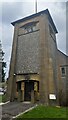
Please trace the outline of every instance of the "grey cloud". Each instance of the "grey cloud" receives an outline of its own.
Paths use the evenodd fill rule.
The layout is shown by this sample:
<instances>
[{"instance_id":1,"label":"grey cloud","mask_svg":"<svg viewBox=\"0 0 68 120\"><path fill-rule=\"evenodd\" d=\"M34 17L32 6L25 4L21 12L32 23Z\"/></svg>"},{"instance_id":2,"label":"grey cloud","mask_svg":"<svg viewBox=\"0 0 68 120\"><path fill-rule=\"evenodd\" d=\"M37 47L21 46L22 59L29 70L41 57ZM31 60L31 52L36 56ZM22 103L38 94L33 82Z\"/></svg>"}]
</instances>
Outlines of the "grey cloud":
<instances>
[{"instance_id":1,"label":"grey cloud","mask_svg":"<svg viewBox=\"0 0 68 120\"><path fill-rule=\"evenodd\" d=\"M32 2L15 2L12 4L5 2L7 3L3 3L2 8L2 22L6 24L10 24L12 22L16 20L24 17L25 16L32 14L34 11L34 3Z\"/></svg>"},{"instance_id":2,"label":"grey cloud","mask_svg":"<svg viewBox=\"0 0 68 120\"><path fill-rule=\"evenodd\" d=\"M7 2L5 3L3 3L2 8L2 22L6 24L9 24L13 21L15 21L13 20L20 17L20 13L23 14L23 4L21 2L17 3L12 3L12 4Z\"/></svg>"},{"instance_id":3,"label":"grey cloud","mask_svg":"<svg viewBox=\"0 0 68 120\"><path fill-rule=\"evenodd\" d=\"M65 32L61 32L58 36L57 34L57 44L58 50L59 48L62 52L66 53L66 36ZM64 33L64 37L63 35Z\"/></svg>"},{"instance_id":4,"label":"grey cloud","mask_svg":"<svg viewBox=\"0 0 68 120\"><path fill-rule=\"evenodd\" d=\"M10 61L11 50L12 44L12 42L13 38L12 40L13 36L13 31L11 26L8 26L4 24L3 26L2 24L3 29L2 30L2 43L3 51L5 52L5 56L4 57L6 62Z\"/></svg>"},{"instance_id":5,"label":"grey cloud","mask_svg":"<svg viewBox=\"0 0 68 120\"><path fill-rule=\"evenodd\" d=\"M54 2L53 12L52 10L53 17L53 21L54 20L59 32L61 32L67 28L65 28L66 20L66 5L63 1L62 3L56 3L56 7ZM62 7L63 6L65 7Z\"/></svg>"}]
</instances>

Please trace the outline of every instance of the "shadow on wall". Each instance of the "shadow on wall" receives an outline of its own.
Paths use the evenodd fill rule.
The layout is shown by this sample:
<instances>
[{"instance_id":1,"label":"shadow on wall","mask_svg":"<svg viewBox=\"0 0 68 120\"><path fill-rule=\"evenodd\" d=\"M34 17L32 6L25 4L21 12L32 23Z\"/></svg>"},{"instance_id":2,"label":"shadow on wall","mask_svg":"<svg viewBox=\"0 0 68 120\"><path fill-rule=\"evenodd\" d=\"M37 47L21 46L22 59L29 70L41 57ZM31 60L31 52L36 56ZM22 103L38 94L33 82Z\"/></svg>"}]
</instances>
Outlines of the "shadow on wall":
<instances>
[{"instance_id":1,"label":"shadow on wall","mask_svg":"<svg viewBox=\"0 0 68 120\"><path fill-rule=\"evenodd\" d=\"M62 106L68 106L68 97L67 93L68 93L67 91L59 90L59 105Z\"/></svg>"}]
</instances>

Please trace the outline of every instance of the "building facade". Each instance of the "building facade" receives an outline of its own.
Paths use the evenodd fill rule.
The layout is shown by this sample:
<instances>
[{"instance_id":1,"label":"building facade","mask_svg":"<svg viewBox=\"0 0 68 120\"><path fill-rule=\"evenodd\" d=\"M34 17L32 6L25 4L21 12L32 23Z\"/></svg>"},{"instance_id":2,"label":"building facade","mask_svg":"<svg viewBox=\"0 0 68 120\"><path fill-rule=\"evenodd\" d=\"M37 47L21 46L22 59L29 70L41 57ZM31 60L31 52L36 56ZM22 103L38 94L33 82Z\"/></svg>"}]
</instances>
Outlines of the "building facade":
<instances>
[{"instance_id":1,"label":"building facade","mask_svg":"<svg viewBox=\"0 0 68 120\"><path fill-rule=\"evenodd\" d=\"M0 83L2 80L2 51L1 40L0 43Z\"/></svg>"},{"instance_id":2,"label":"building facade","mask_svg":"<svg viewBox=\"0 0 68 120\"><path fill-rule=\"evenodd\" d=\"M67 104L68 106L68 94L67 96L68 90L68 56L65 55L65 54L58 50L58 57L57 55L58 59L57 57L58 63L58 87L59 93L58 91L59 99L59 103L62 105L66 105Z\"/></svg>"},{"instance_id":3,"label":"building facade","mask_svg":"<svg viewBox=\"0 0 68 120\"><path fill-rule=\"evenodd\" d=\"M57 104L58 102L58 75L58 63L57 59L58 53L56 41L56 34L58 33L56 27L48 10L48 9L45 10L27 17L14 22L12 24L14 27L14 35L12 48L12 52L11 57L9 74L8 83L7 96L10 101L16 100L21 101L30 101L34 103L34 102L38 101L47 105L52 104Z\"/></svg>"}]
</instances>

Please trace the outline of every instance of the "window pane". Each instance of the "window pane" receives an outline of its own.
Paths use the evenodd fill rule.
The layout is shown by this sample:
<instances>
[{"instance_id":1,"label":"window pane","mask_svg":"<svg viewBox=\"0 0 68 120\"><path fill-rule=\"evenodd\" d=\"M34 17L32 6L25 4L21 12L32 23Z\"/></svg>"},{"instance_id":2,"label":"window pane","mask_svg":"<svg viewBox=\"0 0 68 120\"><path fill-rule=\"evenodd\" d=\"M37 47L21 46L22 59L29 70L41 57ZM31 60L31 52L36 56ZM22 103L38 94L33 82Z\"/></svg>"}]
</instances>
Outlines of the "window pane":
<instances>
[{"instance_id":1,"label":"window pane","mask_svg":"<svg viewBox=\"0 0 68 120\"><path fill-rule=\"evenodd\" d=\"M62 75L65 75L65 67L62 67L61 69Z\"/></svg>"}]
</instances>

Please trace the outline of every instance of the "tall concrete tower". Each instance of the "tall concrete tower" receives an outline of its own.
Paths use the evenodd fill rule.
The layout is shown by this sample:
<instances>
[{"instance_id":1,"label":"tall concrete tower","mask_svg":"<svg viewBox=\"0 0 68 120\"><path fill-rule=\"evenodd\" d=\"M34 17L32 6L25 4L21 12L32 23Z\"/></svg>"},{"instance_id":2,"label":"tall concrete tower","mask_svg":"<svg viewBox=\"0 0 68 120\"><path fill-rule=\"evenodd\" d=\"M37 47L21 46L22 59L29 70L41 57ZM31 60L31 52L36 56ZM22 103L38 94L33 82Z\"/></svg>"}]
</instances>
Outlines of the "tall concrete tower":
<instances>
[{"instance_id":1,"label":"tall concrete tower","mask_svg":"<svg viewBox=\"0 0 68 120\"><path fill-rule=\"evenodd\" d=\"M54 23L48 9L45 10L27 17L17 21L13 22L12 24L14 27L14 36L13 40L12 53L11 57L9 74L8 81L8 99L12 101L15 99L22 101L29 101L34 102L38 101L47 105L50 104L49 97L52 94L56 96L57 96L57 85L56 81L57 81L57 60L56 56L57 54L56 35L58 33Z\"/></svg>"}]
</instances>

